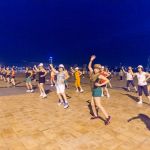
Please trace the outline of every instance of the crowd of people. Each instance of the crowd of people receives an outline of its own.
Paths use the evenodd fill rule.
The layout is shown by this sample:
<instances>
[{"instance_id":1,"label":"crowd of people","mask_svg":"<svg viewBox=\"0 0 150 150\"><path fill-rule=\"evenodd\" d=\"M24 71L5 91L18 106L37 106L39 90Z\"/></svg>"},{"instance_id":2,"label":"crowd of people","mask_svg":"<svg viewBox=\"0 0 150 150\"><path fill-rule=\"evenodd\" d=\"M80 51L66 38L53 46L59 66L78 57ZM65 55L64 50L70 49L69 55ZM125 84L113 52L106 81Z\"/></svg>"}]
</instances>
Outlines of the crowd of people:
<instances>
[{"instance_id":1,"label":"crowd of people","mask_svg":"<svg viewBox=\"0 0 150 150\"><path fill-rule=\"evenodd\" d=\"M25 71L24 72L25 76L26 92L28 93L32 93L34 92L33 83L37 83L39 90L39 94L43 99L47 98L47 95L45 89L46 77L49 76L50 86L55 86L56 88L56 92L59 100L57 105L62 105L66 110L69 106L69 101L67 100L66 91L69 87L68 80L70 76L74 76L74 84L77 92L83 93L84 92L83 88L81 84L81 78L85 78L85 70L80 70L80 68L78 67L71 67L68 71L63 64L60 64L57 69L51 64L49 65L49 69L45 69L44 65L45 64L41 63L37 66L29 67L25 67ZM90 118L92 119L96 119L100 118L98 114L98 110L102 111L106 119L105 120L105 125L109 124L111 120L111 117L102 105L101 103L101 99L105 94L108 99L110 99L110 95L111 96L109 92L108 87L112 88L111 82L112 76L114 72L110 72L107 67L105 67L100 64L94 64L93 66L93 63L96 58L97 57L93 55L90 59L88 67L89 72L88 73L90 79L91 87L91 96L92 94L91 102L92 110L94 115ZM144 93L150 103L150 85L148 85L148 81L150 78L150 74L147 72L145 72L143 66L139 65L137 68L138 71L135 73L132 68L133 67L129 67L126 70L123 66L120 70L119 74L118 74L120 78L119 80L123 80L124 74L126 77L126 87L129 92L131 91L130 84L134 89L137 94L138 92L139 99L138 104L142 104L143 102L143 97L142 99L143 93ZM16 87L16 72L15 67L0 67L0 80L5 82L10 86ZM138 84L137 86L136 86L134 78L137 78Z\"/></svg>"}]
</instances>

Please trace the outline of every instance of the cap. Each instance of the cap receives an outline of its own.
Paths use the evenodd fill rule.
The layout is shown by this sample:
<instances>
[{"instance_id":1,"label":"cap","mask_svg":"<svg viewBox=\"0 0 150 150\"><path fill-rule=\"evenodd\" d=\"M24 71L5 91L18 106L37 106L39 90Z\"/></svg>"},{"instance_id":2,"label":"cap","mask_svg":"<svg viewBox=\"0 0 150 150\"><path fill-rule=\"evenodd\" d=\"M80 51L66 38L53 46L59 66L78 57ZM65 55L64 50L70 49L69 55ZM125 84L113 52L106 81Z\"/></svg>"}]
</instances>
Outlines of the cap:
<instances>
[{"instance_id":1,"label":"cap","mask_svg":"<svg viewBox=\"0 0 150 150\"><path fill-rule=\"evenodd\" d=\"M40 62L39 67L43 67L44 66L42 62L41 64Z\"/></svg>"},{"instance_id":2,"label":"cap","mask_svg":"<svg viewBox=\"0 0 150 150\"><path fill-rule=\"evenodd\" d=\"M60 63L59 68L64 68L64 66L65 65L61 64Z\"/></svg>"},{"instance_id":3,"label":"cap","mask_svg":"<svg viewBox=\"0 0 150 150\"><path fill-rule=\"evenodd\" d=\"M76 67L75 70L79 70L79 67Z\"/></svg>"},{"instance_id":4,"label":"cap","mask_svg":"<svg viewBox=\"0 0 150 150\"><path fill-rule=\"evenodd\" d=\"M136 68L144 68L142 67L144 66L140 65Z\"/></svg>"}]
</instances>

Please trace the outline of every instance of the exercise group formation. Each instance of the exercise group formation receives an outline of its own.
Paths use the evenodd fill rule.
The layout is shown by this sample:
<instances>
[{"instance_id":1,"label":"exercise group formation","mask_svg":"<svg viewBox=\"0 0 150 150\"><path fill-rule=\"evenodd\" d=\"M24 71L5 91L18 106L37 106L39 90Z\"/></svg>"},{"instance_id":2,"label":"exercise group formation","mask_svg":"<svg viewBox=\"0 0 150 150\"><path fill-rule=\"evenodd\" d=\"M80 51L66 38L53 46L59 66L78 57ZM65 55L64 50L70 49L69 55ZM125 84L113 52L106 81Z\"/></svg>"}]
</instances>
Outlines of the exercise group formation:
<instances>
[{"instance_id":1,"label":"exercise group formation","mask_svg":"<svg viewBox=\"0 0 150 150\"><path fill-rule=\"evenodd\" d=\"M111 121L111 117L102 105L101 103L101 99L105 94L108 99L110 99L110 94L108 89L108 85L111 89L112 88L111 81L112 75L114 75L113 71L111 72L105 67L100 64L93 64L93 63L96 58L95 54L90 58L88 68L89 72L88 72L90 80L91 85L91 93L92 97L91 100L91 104L93 112L93 117L92 115L91 119L99 119L98 110L100 109L103 113L106 119L105 120L105 125L108 125ZM83 93L84 91L81 84L81 77L84 77L85 71L80 71L79 67L74 67L76 68L71 67L70 70L65 69L65 66L62 64L60 64L57 70L51 63L49 66L50 78L50 80L51 86L55 86L59 101L58 100L58 105L63 106L65 110L66 109L70 107L69 102L66 95L66 89L69 88L68 84L68 80L72 74L73 77L74 75L75 82L76 92L80 92ZM150 86L148 82L150 78L150 74L149 73L144 71L143 65L139 65L137 68L138 72L134 72L131 66L126 69L124 67L120 68L119 77L120 75L120 80L123 80L123 76L126 75L126 81L127 79L126 87L129 92L131 91L130 85L131 87L132 85L139 98L138 104L141 105L143 102L142 96L145 95L149 101L150 103ZM37 66L30 67L26 67L24 72L25 74L25 80L27 91L25 92L29 93L33 93L34 91L32 83L34 82L38 82L38 86L40 95L40 97L44 99L48 97L45 91L46 75L47 77L48 72L45 68L43 63L41 63ZM10 68L8 67L0 67L0 79L10 85L15 87L16 85L16 78L15 80L16 74L15 67ZM134 78L137 78L138 83L137 87L134 82ZM36 77L36 76L38 76L38 81Z\"/></svg>"}]
</instances>

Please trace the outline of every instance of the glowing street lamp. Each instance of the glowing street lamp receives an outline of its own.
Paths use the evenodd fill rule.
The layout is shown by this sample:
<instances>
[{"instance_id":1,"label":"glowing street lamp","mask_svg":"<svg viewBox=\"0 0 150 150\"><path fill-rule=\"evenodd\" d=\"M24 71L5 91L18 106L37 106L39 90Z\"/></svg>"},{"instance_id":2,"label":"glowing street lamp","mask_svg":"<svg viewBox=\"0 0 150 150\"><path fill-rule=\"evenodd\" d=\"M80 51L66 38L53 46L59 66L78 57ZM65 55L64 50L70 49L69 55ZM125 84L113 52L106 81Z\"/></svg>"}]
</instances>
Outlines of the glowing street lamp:
<instances>
[{"instance_id":1,"label":"glowing street lamp","mask_svg":"<svg viewBox=\"0 0 150 150\"><path fill-rule=\"evenodd\" d=\"M49 63L52 64L53 64L53 57L49 57Z\"/></svg>"}]
</instances>

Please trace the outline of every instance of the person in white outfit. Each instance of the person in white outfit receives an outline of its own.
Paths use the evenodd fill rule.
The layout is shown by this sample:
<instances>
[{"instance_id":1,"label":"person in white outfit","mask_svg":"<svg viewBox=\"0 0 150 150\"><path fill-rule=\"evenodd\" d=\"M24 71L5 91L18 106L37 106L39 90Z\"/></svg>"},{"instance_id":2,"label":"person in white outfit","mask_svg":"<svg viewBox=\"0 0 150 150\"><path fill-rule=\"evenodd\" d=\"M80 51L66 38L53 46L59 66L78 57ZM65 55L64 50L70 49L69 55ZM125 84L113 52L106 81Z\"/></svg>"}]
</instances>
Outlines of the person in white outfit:
<instances>
[{"instance_id":1,"label":"person in white outfit","mask_svg":"<svg viewBox=\"0 0 150 150\"><path fill-rule=\"evenodd\" d=\"M127 87L127 90L130 92L131 91L130 86L131 84L133 86L136 92L137 92L137 89L134 83L134 74L132 68L133 67L128 67L128 71L124 71L126 70L122 67L123 72L127 75L126 76L127 84L126 83Z\"/></svg>"},{"instance_id":2,"label":"person in white outfit","mask_svg":"<svg viewBox=\"0 0 150 150\"><path fill-rule=\"evenodd\" d=\"M142 97L143 93L143 91L145 95L148 99L150 103L150 98L148 90L147 81L150 77L150 74L145 72L144 73L144 69L143 66L139 65L138 68L138 73L135 73L134 76L136 76L138 80L138 88L139 100L138 104L142 104L143 102Z\"/></svg>"},{"instance_id":3,"label":"person in white outfit","mask_svg":"<svg viewBox=\"0 0 150 150\"><path fill-rule=\"evenodd\" d=\"M59 65L59 67L58 71L54 68L52 64L50 64L50 66L52 70L56 75L57 77L55 85L56 85L56 89L59 100L58 104L60 105L64 105L64 109L68 108L69 106L67 99L67 97L65 91L65 79L66 81L69 77L68 73L65 71L65 68L63 64Z\"/></svg>"}]
</instances>

